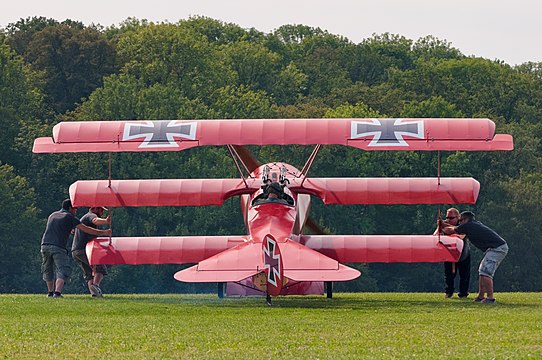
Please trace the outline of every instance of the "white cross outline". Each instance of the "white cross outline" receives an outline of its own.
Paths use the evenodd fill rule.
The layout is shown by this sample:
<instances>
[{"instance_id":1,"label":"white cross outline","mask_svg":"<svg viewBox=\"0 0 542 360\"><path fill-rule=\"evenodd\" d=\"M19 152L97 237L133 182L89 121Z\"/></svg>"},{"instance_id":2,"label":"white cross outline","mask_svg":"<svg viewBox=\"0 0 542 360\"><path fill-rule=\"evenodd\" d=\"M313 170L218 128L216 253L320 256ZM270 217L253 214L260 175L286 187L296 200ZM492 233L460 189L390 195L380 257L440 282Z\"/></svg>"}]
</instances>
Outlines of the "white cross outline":
<instances>
[{"instance_id":1,"label":"white cross outline","mask_svg":"<svg viewBox=\"0 0 542 360\"><path fill-rule=\"evenodd\" d=\"M269 264L265 264L265 267L268 271L267 281L276 287L279 285L277 285L277 281L271 280L270 275L272 270L275 276L275 279L281 279L280 268L280 264L281 260L280 258L280 254L274 255L276 247L277 249L277 245L276 241L271 238L267 236L266 239L266 247L263 249L265 253L266 254L273 259L276 259L278 262L278 266L279 270L272 268ZM273 243L273 254L270 254L269 247L269 243Z\"/></svg>"},{"instance_id":2,"label":"white cross outline","mask_svg":"<svg viewBox=\"0 0 542 360\"><path fill-rule=\"evenodd\" d=\"M398 141L397 143L378 143L382 134L382 131L374 131L357 134L357 124L370 124L380 126L383 126L379 119L372 118L370 123L366 121L352 121L351 126L351 139L362 138L362 137L373 136L371 141L367 146L409 146L409 144L404 140L403 135L424 139L424 120L409 121L403 122L403 118L396 118L393 125L402 125L416 123L418 124L417 131L416 133L407 132L403 131L394 131L394 136L395 134Z\"/></svg>"},{"instance_id":3,"label":"white cross outline","mask_svg":"<svg viewBox=\"0 0 542 360\"><path fill-rule=\"evenodd\" d=\"M180 125L190 125L190 134L186 135L178 133L166 133L168 143L151 143L153 132L130 135L130 130L132 126L145 126L154 128L154 121L126 122L124 128L122 139L124 141L141 138L144 137L144 141L137 148L158 148L179 147L179 146L173 137L180 137L189 140L196 140L196 132L197 124L196 122L184 123L178 120L172 120L166 125L169 127Z\"/></svg>"}]
</instances>

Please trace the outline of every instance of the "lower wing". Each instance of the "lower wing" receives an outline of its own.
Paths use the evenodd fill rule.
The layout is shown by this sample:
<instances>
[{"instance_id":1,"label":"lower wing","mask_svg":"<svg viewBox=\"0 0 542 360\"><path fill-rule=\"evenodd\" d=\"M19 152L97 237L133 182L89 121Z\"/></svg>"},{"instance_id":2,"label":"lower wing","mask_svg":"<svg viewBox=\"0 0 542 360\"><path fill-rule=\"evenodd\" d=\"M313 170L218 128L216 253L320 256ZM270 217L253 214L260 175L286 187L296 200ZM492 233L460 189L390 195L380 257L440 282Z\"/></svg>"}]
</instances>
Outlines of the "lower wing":
<instances>
[{"instance_id":1,"label":"lower wing","mask_svg":"<svg viewBox=\"0 0 542 360\"><path fill-rule=\"evenodd\" d=\"M87 243L86 252L90 264L105 264L109 265L130 264L134 265L147 264L174 264L197 263L223 251L234 247L246 241L244 236L185 236L183 237L119 237L94 239Z\"/></svg>"},{"instance_id":2,"label":"lower wing","mask_svg":"<svg viewBox=\"0 0 542 360\"><path fill-rule=\"evenodd\" d=\"M463 248L463 241L459 237L451 236L425 235L302 235L299 239L300 243L310 248L342 263L359 262L365 263L374 262L390 263L399 262L407 263L422 262L457 262Z\"/></svg>"}]
</instances>

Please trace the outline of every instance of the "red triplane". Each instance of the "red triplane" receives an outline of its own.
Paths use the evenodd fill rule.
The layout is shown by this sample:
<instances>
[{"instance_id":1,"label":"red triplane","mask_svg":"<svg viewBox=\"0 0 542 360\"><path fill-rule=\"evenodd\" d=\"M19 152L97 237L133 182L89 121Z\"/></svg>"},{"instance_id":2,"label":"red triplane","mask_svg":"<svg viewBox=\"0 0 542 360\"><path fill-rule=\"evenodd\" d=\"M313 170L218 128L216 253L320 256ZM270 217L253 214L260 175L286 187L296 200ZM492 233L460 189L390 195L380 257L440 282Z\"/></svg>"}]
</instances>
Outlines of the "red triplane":
<instances>
[{"instance_id":1,"label":"red triplane","mask_svg":"<svg viewBox=\"0 0 542 360\"><path fill-rule=\"evenodd\" d=\"M512 135L495 134L495 124L489 119L249 119L243 120L186 120L62 122L53 128L53 138L37 138L34 144L34 153L177 151L199 146L227 146L241 175L238 179L88 180L76 182L69 187L70 197L75 207L108 206L192 206L221 205L225 199L240 195L247 235L217 236L126 237L99 238L89 242L86 249L90 264L197 264L174 274L176 280L188 282L219 282L219 297L224 294L224 283L228 284L228 294L258 292L271 296L323 292L324 287L331 298L331 282L351 280L359 276L361 272L342 264L358 262L429 262L458 261L464 243L456 237L424 235L305 235L303 230L308 220L311 196L319 197L326 204L472 204L476 202L480 185L474 178L440 178L440 171L436 178L315 178L306 176L321 145L341 145L355 147L363 150L476 151L513 150ZM317 145L302 170L281 162L260 165L248 155L244 145L292 145ZM279 200L265 198L270 182L280 184Z\"/></svg>"}]
</instances>

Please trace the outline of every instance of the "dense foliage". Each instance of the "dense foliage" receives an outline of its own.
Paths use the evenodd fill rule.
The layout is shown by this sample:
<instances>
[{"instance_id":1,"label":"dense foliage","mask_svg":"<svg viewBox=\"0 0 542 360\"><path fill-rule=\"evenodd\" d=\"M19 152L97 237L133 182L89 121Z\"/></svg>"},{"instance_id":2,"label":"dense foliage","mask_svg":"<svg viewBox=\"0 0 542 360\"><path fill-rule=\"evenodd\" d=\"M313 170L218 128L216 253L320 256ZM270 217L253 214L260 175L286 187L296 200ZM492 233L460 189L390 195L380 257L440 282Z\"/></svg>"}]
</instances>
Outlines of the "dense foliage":
<instances>
[{"instance_id":1,"label":"dense foliage","mask_svg":"<svg viewBox=\"0 0 542 360\"><path fill-rule=\"evenodd\" d=\"M107 154L31 155L32 140L38 136L50 136L52 126L62 120L348 117L489 117L497 123L497 132L514 134L516 150L512 152L442 153L442 176L474 176L482 185L477 205L463 208L475 211L479 219L499 232L509 242L511 251L496 275L496 290L541 291L542 285L541 224L536 210L542 199L541 141L542 137L542 79L540 62L513 67L501 62L466 56L446 42L430 36L415 41L393 34L374 35L358 44L323 30L301 25L285 25L268 34L207 18L197 17L173 23L152 23L131 18L115 27L85 26L77 21L30 18L7 26L0 34L0 185L0 250L0 292L42 292L39 263L39 240L48 214L58 208L74 180L107 178ZM237 199L228 200L222 207L115 209L113 225L115 235L152 235L243 234L244 230ZM437 206L324 206L314 199L313 218L333 234L431 234L436 220ZM201 178L236 177L236 171L225 148L196 148L178 153L114 154L112 170L114 178ZM437 176L437 154L417 152L368 152L335 146L323 148L310 171L312 176ZM364 275L358 280L338 285L340 290L405 291L439 291L443 286L441 264L372 264L364 267ZM107 292L179 292L206 291L214 287L176 283L171 276L179 266L116 266L104 284ZM300 168L312 149L303 147L265 147L252 149L260 161L287 161ZM85 291L80 271L76 270L67 291Z\"/></svg>"}]
</instances>

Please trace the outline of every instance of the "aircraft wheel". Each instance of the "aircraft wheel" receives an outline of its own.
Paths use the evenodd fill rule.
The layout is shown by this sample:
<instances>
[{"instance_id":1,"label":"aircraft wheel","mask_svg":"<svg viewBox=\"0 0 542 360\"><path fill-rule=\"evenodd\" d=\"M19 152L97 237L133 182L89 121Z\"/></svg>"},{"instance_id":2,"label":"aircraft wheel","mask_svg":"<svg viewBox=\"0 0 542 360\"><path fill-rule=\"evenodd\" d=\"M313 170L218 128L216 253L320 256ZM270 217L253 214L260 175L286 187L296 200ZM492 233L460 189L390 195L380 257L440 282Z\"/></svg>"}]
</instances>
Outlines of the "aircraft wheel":
<instances>
[{"instance_id":1,"label":"aircraft wheel","mask_svg":"<svg viewBox=\"0 0 542 360\"><path fill-rule=\"evenodd\" d=\"M223 282L218 282L217 285L217 290L218 298L222 299L223 297L224 299L224 295L225 283Z\"/></svg>"},{"instance_id":2,"label":"aircraft wheel","mask_svg":"<svg viewBox=\"0 0 542 360\"><path fill-rule=\"evenodd\" d=\"M325 291L326 291L327 298L332 298L333 292L333 282L329 281L330 282L324 282Z\"/></svg>"}]
</instances>

